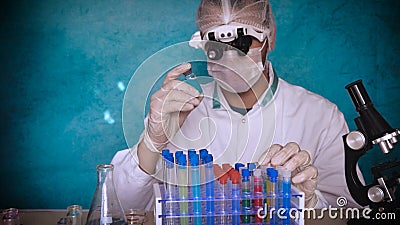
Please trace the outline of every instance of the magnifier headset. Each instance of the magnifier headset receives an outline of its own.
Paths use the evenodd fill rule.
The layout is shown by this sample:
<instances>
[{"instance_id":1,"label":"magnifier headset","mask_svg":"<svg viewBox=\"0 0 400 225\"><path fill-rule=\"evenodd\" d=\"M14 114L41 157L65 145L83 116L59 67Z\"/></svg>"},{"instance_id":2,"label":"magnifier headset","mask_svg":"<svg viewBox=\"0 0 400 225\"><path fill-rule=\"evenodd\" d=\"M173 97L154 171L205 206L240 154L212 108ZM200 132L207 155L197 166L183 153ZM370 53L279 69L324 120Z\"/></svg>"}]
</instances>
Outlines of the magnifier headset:
<instances>
[{"instance_id":1,"label":"magnifier headset","mask_svg":"<svg viewBox=\"0 0 400 225\"><path fill-rule=\"evenodd\" d=\"M212 60L218 60L223 57L224 51L235 49L241 57L247 54L252 43L252 36L261 42L267 37L267 32L259 32L255 31L252 27L243 25L229 25L222 25L208 31L203 34L199 31L194 34L189 42L190 46L197 48L201 48L205 50L207 57Z\"/></svg>"}]
</instances>

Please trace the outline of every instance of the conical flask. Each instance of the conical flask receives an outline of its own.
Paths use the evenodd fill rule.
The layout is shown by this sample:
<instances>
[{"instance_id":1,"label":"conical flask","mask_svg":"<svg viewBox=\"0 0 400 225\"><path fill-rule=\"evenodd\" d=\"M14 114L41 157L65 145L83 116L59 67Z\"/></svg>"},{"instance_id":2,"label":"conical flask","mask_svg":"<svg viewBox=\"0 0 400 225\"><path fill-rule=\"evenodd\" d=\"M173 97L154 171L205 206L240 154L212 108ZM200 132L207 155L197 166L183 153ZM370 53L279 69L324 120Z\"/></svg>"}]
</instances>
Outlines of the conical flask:
<instances>
[{"instance_id":1,"label":"conical flask","mask_svg":"<svg viewBox=\"0 0 400 225\"><path fill-rule=\"evenodd\" d=\"M127 224L127 222L123 209L119 200L116 193L113 180L113 170L114 166L111 164L102 164L97 166L98 181L97 184L96 191L93 198L87 219L86 225L123 225Z\"/></svg>"}]
</instances>

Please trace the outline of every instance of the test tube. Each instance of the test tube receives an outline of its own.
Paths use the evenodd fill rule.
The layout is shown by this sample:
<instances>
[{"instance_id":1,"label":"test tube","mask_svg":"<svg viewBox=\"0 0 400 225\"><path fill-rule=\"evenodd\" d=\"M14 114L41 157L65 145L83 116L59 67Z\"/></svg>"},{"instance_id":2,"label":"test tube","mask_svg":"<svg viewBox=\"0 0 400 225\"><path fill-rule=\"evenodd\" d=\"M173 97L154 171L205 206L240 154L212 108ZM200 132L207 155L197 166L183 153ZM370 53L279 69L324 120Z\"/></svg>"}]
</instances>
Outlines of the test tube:
<instances>
[{"instance_id":1,"label":"test tube","mask_svg":"<svg viewBox=\"0 0 400 225\"><path fill-rule=\"evenodd\" d=\"M228 204L226 200L228 197L228 191L227 187L228 179L228 174L225 173L220 177L219 182L221 186L220 197L221 198L220 205L220 209L221 215L220 217L221 219L219 224L225 225L228 224L230 218L229 215L226 215L228 211Z\"/></svg>"},{"instance_id":2,"label":"test tube","mask_svg":"<svg viewBox=\"0 0 400 225\"><path fill-rule=\"evenodd\" d=\"M167 180L165 179L167 178L166 175L167 168L166 165L166 156L170 154L169 150L168 149L164 149L163 151L162 149L162 159L163 177L164 187L164 191L166 191Z\"/></svg>"},{"instance_id":3,"label":"test tube","mask_svg":"<svg viewBox=\"0 0 400 225\"><path fill-rule=\"evenodd\" d=\"M270 218L270 223L271 225L275 225L278 223L277 216L277 209L278 211L277 204L277 183L278 171L272 168L271 167L270 174L270 182L271 186L270 190L271 202L270 200L271 209L273 209L275 210L272 210L272 214Z\"/></svg>"},{"instance_id":4,"label":"test tube","mask_svg":"<svg viewBox=\"0 0 400 225\"><path fill-rule=\"evenodd\" d=\"M189 70L183 73L185 75L185 79L188 80L193 80L197 78L195 74L193 72L191 68Z\"/></svg>"},{"instance_id":5,"label":"test tube","mask_svg":"<svg viewBox=\"0 0 400 225\"><path fill-rule=\"evenodd\" d=\"M273 167L269 164L265 165L261 165L260 168L262 170L262 174L264 182L264 192L267 193L268 193L267 190L267 181L269 181L269 179L267 174L267 170L268 168L272 168Z\"/></svg>"},{"instance_id":6,"label":"test tube","mask_svg":"<svg viewBox=\"0 0 400 225\"><path fill-rule=\"evenodd\" d=\"M249 171L250 176L249 177L250 183L250 187L253 187L254 185L254 180L253 173L256 168L256 164L254 163L247 163L247 167ZM252 194L253 193L253 189L251 189Z\"/></svg>"},{"instance_id":7,"label":"test tube","mask_svg":"<svg viewBox=\"0 0 400 225\"><path fill-rule=\"evenodd\" d=\"M208 154L205 158L205 162L206 162L205 166L206 178L206 208L207 218L206 220L208 225L214 224L214 181L213 162L213 158L211 154Z\"/></svg>"},{"instance_id":8,"label":"test tube","mask_svg":"<svg viewBox=\"0 0 400 225\"><path fill-rule=\"evenodd\" d=\"M219 181L224 173L220 165L216 164L213 165L214 176L216 181ZM221 186L219 182L214 182L214 186L215 188L214 192L216 197L219 197L221 194ZM219 208L219 202L216 202L215 204L216 212Z\"/></svg>"},{"instance_id":9,"label":"test tube","mask_svg":"<svg viewBox=\"0 0 400 225\"><path fill-rule=\"evenodd\" d=\"M170 154L170 150L168 149L163 149L162 152L162 156L164 157Z\"/></svg>"},{"instance_id":10,"label":"test tube","mask_svg":"<svg viewBox=\"0 0 400 225\"><path fill-rule=\"evenodd\" d=\"M198 156L195 152L194 154L190 154L189 160L190 159L192 183L193 206L194 221L194 225L200 225L202 224L201 211L202 213L201 203L200 198L201 200L200 183L200 175L199 162L199 158Z\"/></svg>"},{"instance_id":11,"label":"test tube","mask_svg":"<svg viewBox=\"0 0 400 225\"><path fill-rule=\"evenodd\" d=\"M231 165L229 164L223 164L222 167L223 170L225 175L227 175L227 184L225 186L226 190L230 190L225 193L226 198L231 198L231 194L232 184L230 177L232 172L235 171ZM231 201L228 201L226 205L226 207L231 208ZM231 215L229 215L228 218L229 221L231 221Z\"/></svg>"},{"instance_id":12,"label":"test tube","mask_svg":"<svg viewBox=\"0 0 400 225\"><path fill-rule=\"evenodd\" d=\"M232 184L232 209L232 225L240 225L240 204L241 194L240 181L241 177L238 171L234 170L231 171L230 176Z\"/></svg>"},{"instance_id":13,"label":"test tube","mask_svg":"<svg viewBox=\"0 0 400 225\"><path fill-rule=\"evenodd\" d=\"M187 152L188 163L187 164L188 166L192 165L191 164L190 160L194 157L194 154L196 154L196 150L192 149L188 149ZM191 168L189 167L188 170L189 168L188 177L189 185L191 184L192 180L192 175ZM189 198L193 196L192 190L193 190L192 188L188 188ZM189 203L189 210L191 206L190 205Z\"/></svg>"},{"instance_id":14,"label":"test tube","mask_svg":"<svg viewBox=\"0 0 400 225\"><path fill-rule=\"evenodd\" d=\"M239 172L240 174L241 172L241 168L244 168L246 166L244 164L240 163L236 163L235 166L235 170Z\"/></svg>"},{"instance_id":15,"label":"test tube","mask_svg":"<svg viewBox=\"0 0 400 225\"><path fill-rule=\"evenodd\" d=\"M175 154L175 163L178 164L178 159L179 159L182 154L183 156L183 151L176 151Z\"/></svg>"},{"instance_id":16,"label":"test tube","mask_svg":"<svg viewBox=\"0 0 400 225\"><path fill-rule=\"evenodd\" d=\"M178 178L179 186L180 216L180 224L185 225L189 225L188 214L188 177L187 164L186 155L185 154L178 154L179 158L178 159Z\"/></svg>"},{"instance_id":17,"label":"test tube","mask_svg":"<svg viewBox=\"0 0 400 225\"><path fill-rule=\"evenodd\" d=\"M165 175L164 179L165 185L165 199L171 201L176 199L175 192L176 194L176 187L175 189L176 179L176 173L174 163L173 155L170 153L166 154L165 154L164 158L165 164ZM166 209L166 213L169 214L173 214L174 212L173 203L168 203Z\"/></svg>"},{"instance_id":18,"label":"test tube","mask_svg":"<svg viewBox=\"0 0 400 225\"><path fill-rule=\"evenodd\" d=\"M205 196L205 183L206 185L205 170L206 161L205 157L208 155L208 151L205 149L201 149L200 151L199 149L200 164L201 162L200 171L200 181L202 185L200 186L201 190L202 196ZM204 205L204 202L203 203Z\"/></svg>"},{"instance_id":19,"label":"test tube","mask_svg":"<svg viewBox=\"0 0 400 225\"><path fill-rule=\"evenodd\" d=\"M221 167L217 164L213 164L213 169L215 178L218 179L224 174L224 172Z\"/></svg>"},{"instance_id":20,"label":"test tube","mask_svg":"<svg viewBox=\"0 0 400 225\"><path fill-rule=\"evenodd\" d=\"M254 187L253 191L254 195L254 201L253 201L255 212L258 212L258 209L263 207L263 187L262 174L261 169L255 169L253 173L254 179ZM263 222L263 218L256 215L255 217L255 221L258 225L259 224Z\"/></svg>"},{"instance_id":21,"label":"test tube","mask_svg":"<svg viewBox=\"0 0 400 225\"><path fill-rule=\"evenodd\" d=\"M189 70L183 73L185 77L184 82L190 85L195 88L195 89L199 91L199 93L202 93L203 91L201 87L199 81L198 83L197 77L195 73L194 74L191 68Z\"/></svg>"},{"instance_id":22,"label":"test tube","mask_svg":"<svg viewBox=\"0 0 400 225\"><path fill-rule=\"evenodd\" d=\"M266 172L265 187L265 192L267 195L267 197L265 201L265 209L267 214L266 219L267 224L271 223L270 222L271 216L270 214L271 204L272 195L271 197L271 186L270 175L273 170L273 168L269 166L269 167L266 168Z\"/></svg>"},{"instance_id":23,"label":"test tube","mask_svg":"<svg viewBox=\"0 0 400 225\"><path fill-rule=\"evenodd\" d=\"M223 219L222 213L223 215L223 210L221 209L223 205L221 201L222 197L222 190L221 179L223 175L223 171L221 167L217 164L214 164L213 167L215 179L216 179L219 181L214 183L215 185L215 199L217 199L215 202L215 210L216 214L215 221L216 224L221 224L221 220Z\"/></svg>"},{"instance_id":24,"label":"test tube","mask_svg":"<svg viewBox=\"0 0 400 225\"><path fill-rule=\"evenodd\" d=\"M188 153L189 161L191 158L191 156L197 154L195 149L188 149Z\"/></svg>"},{"instance_id":25,"label":"test tube","mask_svg":"<svg viewBox=\"0 0 400 225\"><path fill-rule=\"evenodd\" d=\"M200 158L204 158L207 154L208 156L208 150L206 149L200 149L199 152Z\"/></svg>"},{"instance_id":26,"label":"test tube","mask_svg":"<svg viewBox=\"0 0 400 225\"><path fill-rule=\"evenodd\" d=\"M251 194L250 190L251 190L249 177L250 175L249 170L247 169L242 169L242 214L242 223L245 224L249 224L251 221L251 215L250 217L251 211Z\"/></svg>"},{"instance_id":27,"label":"test tube","mask_svg":"<svg viewBox=\"0 0 400 225\"><path fill-rule=\"evenodd\" d=\"M276 169L278 171L277 188L277 207L282 207L283 202L282 201L282 193L283 195L282 188L282 182L283 178L282 175L284 170L287 170L282 166L277 166Z\"/></svg>"},{"instance_id":28,"label":"test tube","mask_svg":"<svg viewBox=\"0 0 400 225\"><path fill-rule=\"evenodd\" d=\"M284 169L285 171L285 167L281 166L277 166L276 169L278 172L278 177L277 184L278 192L281 193L282 191L282 174Z\"/></svg>"},{"instance_id":29,"label":"test tube","mask_svg":"<svg viewBox=\"0 0 400 225\"><path fill-rule=\"evenodd\" d=\"M285 169L285 170L282 171L282 191L283 199L282 208L286 209L285 210L285 213L286 219L283 219L283 225L289 225L290 223L290 217L289 212L291 205L291 171Z\"/></svg>"},{"instance_id":30,"label":"test tube","mask_svg":"<svg viewBox=\"0 0 400 225\"><path fill-rule=\"evenodd\" d=\"M165 219L165 224L172 225L174 220L170 217L174 214L175 209L174 205L176 205L172 202L175 198L175 194L174 181L171 176L175 177L174 165L173 160L173 155L171 160L171 157L170 159L171 154L169 150L165 148L162 152L163 173L164 189L164 194L166 202L165 203L165 209L164 213L168 216Z\"/></svg>"},{"instance_id":31,"label":"test tube","mask_svg":"<svg viewBox=\"0 0 400 225\"><path fill-rule=\"evenodd\" d=\"M166 188L167 180L165 179L167 179L166 175L167 169L166 159L167 157L170 153L169 149L165 149L163 150L162 151L162 162L163 174L164 188Z\"/></svg>"}]
</instances>

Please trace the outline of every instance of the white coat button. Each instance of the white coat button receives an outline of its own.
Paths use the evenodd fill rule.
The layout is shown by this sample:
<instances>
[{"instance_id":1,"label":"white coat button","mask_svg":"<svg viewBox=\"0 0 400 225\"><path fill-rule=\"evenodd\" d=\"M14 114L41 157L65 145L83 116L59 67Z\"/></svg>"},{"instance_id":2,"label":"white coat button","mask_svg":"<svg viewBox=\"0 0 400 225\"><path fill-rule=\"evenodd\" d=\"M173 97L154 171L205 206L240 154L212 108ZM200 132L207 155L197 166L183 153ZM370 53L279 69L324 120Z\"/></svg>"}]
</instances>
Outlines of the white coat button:
<instances>
[{"instance_id":1,"label":"white coat button","mask_svg":"<svg viewBox=\"0 0 400 225\"><path fill-rule=\"evenodd\" d=\"M244 117L242 120L242 123L246 123L246 119Z\"/></svg>"}]
</instances>

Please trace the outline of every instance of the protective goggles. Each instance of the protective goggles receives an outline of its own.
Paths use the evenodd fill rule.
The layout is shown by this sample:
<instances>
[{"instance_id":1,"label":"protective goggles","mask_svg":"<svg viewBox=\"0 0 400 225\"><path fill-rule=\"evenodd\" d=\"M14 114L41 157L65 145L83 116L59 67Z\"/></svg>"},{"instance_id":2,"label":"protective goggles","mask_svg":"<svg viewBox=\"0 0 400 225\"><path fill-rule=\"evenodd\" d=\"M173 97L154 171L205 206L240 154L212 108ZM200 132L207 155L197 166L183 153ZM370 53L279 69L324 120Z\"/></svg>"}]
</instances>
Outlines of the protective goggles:
<instances>
[{"instance_id":1,"label":"protective goggles","mask_svg":"<svg viewBox=\"0 0 400 225\"><path fill-rule=\"evenodd\" d=\"M242 56L246 55L252 43L252 36L261 42L267 37L267 32L259 32L255 31L252 27L248 26L240 25L223 25L210 30L203 34L198 31L192 37L189 43L191 47L197 48L201 48L205 50L208 58L212 60L218 60L223 56L223 52L229 50L233 49L237 50L238 54Z\"/></svg>"}]
</instances>

